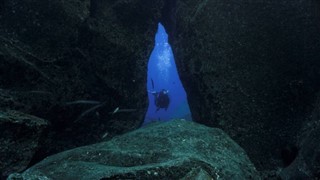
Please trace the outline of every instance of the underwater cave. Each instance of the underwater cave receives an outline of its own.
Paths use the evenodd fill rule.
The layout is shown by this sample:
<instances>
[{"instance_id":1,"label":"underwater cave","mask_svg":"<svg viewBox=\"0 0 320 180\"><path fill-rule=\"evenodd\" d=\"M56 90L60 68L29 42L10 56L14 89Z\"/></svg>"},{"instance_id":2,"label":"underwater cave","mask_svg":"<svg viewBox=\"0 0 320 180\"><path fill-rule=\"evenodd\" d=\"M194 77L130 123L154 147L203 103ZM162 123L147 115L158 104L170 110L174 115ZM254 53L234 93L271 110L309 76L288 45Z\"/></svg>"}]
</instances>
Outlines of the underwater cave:
<instances>
[{"instance_id":1,"label":"underwater cave","mask_svg":"<svg viewBox=\"0 0 320 180\"><path fill-rule=\"evenodd\" d=\"M179 77L176 66L173 53L169 43L168 42L168 36L164 27L161 23L159 23L157 32L155 38L155 46L153 50L149 59L148 65L147 78L147 87L149 104L147 112L145 117L144 124L155 121L168 121L172 119L178 119L192 120L191 114L189 106L187 99L187 96ZM169 99L168 106L165 108L161 108L157 99L159 99L159 92L164 91L168 93Z\"/></svg>"}]
</instances>

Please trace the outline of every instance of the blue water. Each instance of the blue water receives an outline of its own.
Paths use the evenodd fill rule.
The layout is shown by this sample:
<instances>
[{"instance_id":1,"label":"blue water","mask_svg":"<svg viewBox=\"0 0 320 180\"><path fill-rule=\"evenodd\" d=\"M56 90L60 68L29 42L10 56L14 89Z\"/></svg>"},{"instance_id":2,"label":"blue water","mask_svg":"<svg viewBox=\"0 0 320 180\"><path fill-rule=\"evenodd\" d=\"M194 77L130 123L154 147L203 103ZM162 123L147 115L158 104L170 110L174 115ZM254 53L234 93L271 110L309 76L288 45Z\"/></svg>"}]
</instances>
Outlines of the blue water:
<instances>
[{"instance_id":1,"label":"blue water","mask_svg":"<svg viewBox=\"0 0 320 180\"><path fill-rule=\"evenodd\" d=\"M160 22L158 25L158 30L155 39L155 46L150 57L148 65L147 90L150 91L156 91L158 92L163 89L169 90L170 104L167 110L163 109L156 111L156 107L154 103L154 96L150 93L148 93L149 102L149 106L145 118L144 124L148 123L152 121L168 121L177 118L181 118L187 120L191 120L191 115L185 91L182 85L177 72L176 66L173 55L172 50L168 42L168 36L164 28ZM152 79L154 83L154 88L152 85Z\"/></svg>"}]
</instances>

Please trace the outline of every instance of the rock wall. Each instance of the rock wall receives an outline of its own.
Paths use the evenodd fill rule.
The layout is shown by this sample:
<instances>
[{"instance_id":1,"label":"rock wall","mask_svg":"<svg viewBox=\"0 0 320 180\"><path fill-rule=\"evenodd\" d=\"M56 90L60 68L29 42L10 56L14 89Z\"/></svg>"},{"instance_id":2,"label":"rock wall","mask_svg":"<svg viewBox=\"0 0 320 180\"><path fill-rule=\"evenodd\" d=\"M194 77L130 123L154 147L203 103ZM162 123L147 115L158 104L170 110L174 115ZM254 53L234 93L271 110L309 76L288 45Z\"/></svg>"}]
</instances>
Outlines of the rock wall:
<instances>
[{"instance_id":1,"label":"rock wall","mask_svg":"<svg viewBox=\"0 0 320 180\"><path fill-rule=\"evenodd\" d=\"M320 98L319 93L310 119L310 120L303 123L302 127L298 134L296 143L295 144L299 151L294 160L288 167L284 168L280 174L280 177L285 180L294 179L318 179L320 176L320 160L319 162L320 154L320 145L319 141L320 133ZM290 153L292 151L287 151Z\"/></svg>"},{"instance_id":2,"label":"rock wall","mask_svg":"<svg viewBox=\"0 0 320 180\"><path fill-rule=\"evenodd\" d=\"M289 1L285 0L279 1L263 1L237 0L227 1L217 0L211 1L177 0L174 9L174 21L170 18L163 18L164 24L170 27L169 34L181 80L188 95L188 100L194 120L207 125L222 128L244 148L258 168L271 168L280 163L278 154L284 146L293 141L301 124L306 118L312 106L315 94L319 89L320 46L319 9L318 2L302 0Z\"/></svg>"},{"instance_id":3,"label":"rock wall","mask_svg":"<svg viewBox=\"0 0 320 180\"><path fill-rule=\"evenodd\" d=\"M147 106L146 81L147 63L154 44L154 36L156 32L158 20L161 14L162 1L152 0L147 2L140 0L136 1L130 0L107 1L91 0L45 0L41 1L35 0L24 1L14 0L5 0L0 3L0 106L0 111L15 110L36 116L48 120L51 124L46 133L41 139L42 148L37 151L34 163L50 154L59 152L77 146L94 143L134 129L139 127L143 120ZM118 107L132 110L132 112L111 114Z\"/></svg>"}]
</instances>

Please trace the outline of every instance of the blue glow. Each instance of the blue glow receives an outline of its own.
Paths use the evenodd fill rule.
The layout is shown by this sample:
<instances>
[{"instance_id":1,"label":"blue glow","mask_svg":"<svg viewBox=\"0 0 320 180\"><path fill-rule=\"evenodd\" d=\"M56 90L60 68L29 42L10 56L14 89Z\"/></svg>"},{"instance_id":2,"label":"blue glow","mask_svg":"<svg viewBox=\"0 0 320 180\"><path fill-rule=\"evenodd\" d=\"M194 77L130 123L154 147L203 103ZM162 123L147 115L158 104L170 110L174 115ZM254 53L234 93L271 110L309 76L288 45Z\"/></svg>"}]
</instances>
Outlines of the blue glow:
<instances>
[{"instance_id":1,"label":"blue glow","mask_svg":"<svg viewBox=\"0 0 320 180\"><path fill-rule=\"evenodd\" d=\"M148 65L147 89L149 92L154 91L158 92L164 89L169 90L170 103L167 110L163 109L156 111L155 98L151 93L148 93L149 105L147 113L145 119L144 124L148 123L152 121L168 121L172 119L179 118L187 120L191 120L191 115L189 107L187 100L185 91L180 81L177 71L173 55L172 50L168 42L168 36L164 28L160 22L158 25L158 30L155 39L155 46L150 57Z\"/></svg>"}]
</instances>

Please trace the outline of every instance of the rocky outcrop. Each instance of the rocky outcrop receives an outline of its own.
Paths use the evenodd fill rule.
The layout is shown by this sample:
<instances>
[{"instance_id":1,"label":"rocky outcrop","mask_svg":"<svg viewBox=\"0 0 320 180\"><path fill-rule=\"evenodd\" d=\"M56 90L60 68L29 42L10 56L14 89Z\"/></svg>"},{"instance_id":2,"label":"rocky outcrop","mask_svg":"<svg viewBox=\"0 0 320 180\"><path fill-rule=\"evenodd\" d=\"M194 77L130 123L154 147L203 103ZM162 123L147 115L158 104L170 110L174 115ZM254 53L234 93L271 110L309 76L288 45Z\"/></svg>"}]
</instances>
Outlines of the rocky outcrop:
<instances>
[{"instance_id":1,"label":"rocky outcrop","mask_svg":"<svg viewBox=\"0 0 320 180\"><path fill-rule=\"evenodd\" d=\"M316 104L315 102L315 107L310 117L310 120L304 123L297 137L297 141L295 144L296 148L299 150L293 162L280 173L281 178L285 180L298 179L316 179L320 177L320 145L319 141L320 133L320 101L318 96Z\"/></svg>"},{"instance_id":2,"label":"rocky outcrop","mask_svg":"<svg viewBox=\"0 0 320 180\"><path fill-rule=\"evenodd\" d=\"M39 147L39 141L44 131L48 126L48 122L42 119L15 111L2 111L0 114L0 155L0 171L1 169L0 179L7 176L11 173L21 171L26 169L32 160L35 153Z\"/></svg>"},{"instance_id":3,"label":"rocky outcrop","mask_svg":"<svg viewBox=\"0 0 320 180\"><path fill-rule=\"evenodd\" d=\"M116 137L109 141L74 149L51 156L27 170L21 174L13 174L8 179L103 179L238 179L259 179L256 170L243 150L221 130L204 126L193 122L181 120L176 120L166 123L152 124L148 126L126 134Z\"/></svg>"},{"instance_id":4,"label":"rocky outcrop","mask_svg":"<svg viewBox=\"0 0 320 180\"><path fill-rule=\"evenodd\" d=\"M120 1L112 2L94 1L99 8L94 10L90 9L90 1L66 0L64 1L29 1L25 2L17 1L9 1L4 3L1 14L1 72L5 72L1 78L2 88L26 92L31 91L42 92L53 95L57 103L51 103L59 106L78 100L94 100L106 103L103 110L106 114L117 107L137 109L137 113L133 113L131 119L137 119L137 125L143 119L141 114L146 110L146 100L145 83L146 67L148 56L152 49L154 36L157 26L157 19L160 15L156 8L162 4L154 0L148 4L140 1ZM140 21L133 21L132 17L141 17ZM45 113L43 117L48 118ZM117 119L122 117L112 117Z\"/></svg>"},{"instance_id":5,"label":"rocky outcrop","mask_svg":"<svg viewBox=\"0 0 320 180\"><path fill-rule=\"evenodd\" d=\"M50 154L85 144L90 144L101 140L102 136L107 138L139 127L143 120L147 106L146 82L147 62L154 44L154 35L157 29L158 20L161 14L160 10L163 5L162 1L153 0L146 2L142 0L136 1L121 0L117 1L85 0L46 0L42 1L34 0L27 1L11 0L3 0L0 5L0 87L1 93L0 98L6 100L0 102L0 110L15 110L46 119L52 123L47 136L43 140L44 145L38 152L39 160ZM110 114L117 107L128 109L133 110L125 113Z\"/></svg>"},{"instance_id":6,"label":"rocky outcrop","mask_svg":"<svg viewBox=\"0 0 320 180\"><path fill-rule=\"evenodd\" d=\"M280 177L284 180L301 179L315 179L320 177L320 145L319 141L320 133L320 122L318 121L311 124L308 125L309 129L304 133L306 133L305 137L302 138L300 143L299 144L299 153L298 155L293 162L280 173Z\"/></svg>"},{"instance_id":7,"label":"rocky outcrop","mask_svg":"<svg viewBox=\"0 0 320 180\"><path fill-rule=\"evenodd\" d=\"M289 1L285 0L279 1L227 1L219 0L209 1L177 0L175 5L174 18L163 18L164 23L169 29L169 38L172 46L181 80L187 93L190 107L194 120L212 126L222 128L246 150L258 168L273 168L281 163L278 154L287 144L294 143L295 137L300 128L301 123L305 121L314 100L315 94L319 89L320 48L319 19L317 1Z\"/></svg>"}]
</instances>

